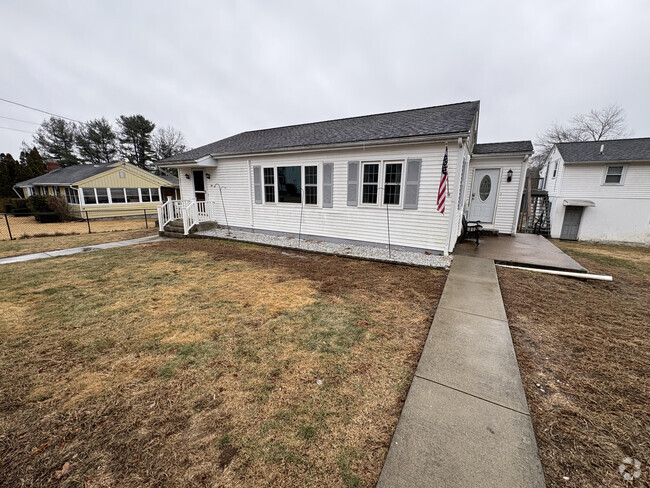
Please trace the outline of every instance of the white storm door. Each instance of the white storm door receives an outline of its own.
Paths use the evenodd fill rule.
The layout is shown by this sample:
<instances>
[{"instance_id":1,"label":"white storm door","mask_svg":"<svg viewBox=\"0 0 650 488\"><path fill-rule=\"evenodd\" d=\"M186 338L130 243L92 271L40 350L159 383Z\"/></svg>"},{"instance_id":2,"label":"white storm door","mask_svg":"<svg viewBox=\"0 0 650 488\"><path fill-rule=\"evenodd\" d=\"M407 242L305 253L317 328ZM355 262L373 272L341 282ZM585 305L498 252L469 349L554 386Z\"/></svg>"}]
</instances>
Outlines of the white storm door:
<instances>
[{"instance_id":1,"label":"white storm door","mask_svg":"<svg viewBox=\"0 0 650 488\"><path fill-rule=\"evenodd\" d=\"M486 223L492 223L494 219L495 209L497 197L500 169L476 169L472 185L472 191L470 199L470 209L468 221L480 221Z\"/></svg>"}]
</instances>

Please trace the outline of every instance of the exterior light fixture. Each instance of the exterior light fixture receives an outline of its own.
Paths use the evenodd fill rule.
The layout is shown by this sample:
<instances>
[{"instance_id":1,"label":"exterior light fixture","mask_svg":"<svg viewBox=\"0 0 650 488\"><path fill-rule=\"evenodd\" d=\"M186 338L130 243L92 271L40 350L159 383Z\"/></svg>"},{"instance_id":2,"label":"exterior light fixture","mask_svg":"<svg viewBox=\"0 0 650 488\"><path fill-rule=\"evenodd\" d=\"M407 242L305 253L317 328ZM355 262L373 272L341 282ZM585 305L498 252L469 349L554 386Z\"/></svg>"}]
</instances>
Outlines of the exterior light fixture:
<instances>
[{"instance_id":1,"label":"exterior light fixture","mask_svg":"<svg viewBox=\"0 0 650 488\"><path fill-rule=\"evenodd\" d=\"M507 182L511 182L512 181L513 173L512 169L508 169L510 170L507 173Z\"/></svg>"},{"instance_id":2,"label":"exterior light fixture","mask_svg":"<svg viewBox=\"0 0 650 488\"><path fill-rule=\"evenodd\" d=\"M206 173L205 178L209 180L211 177L209 173Z\"/></svg>"},{"instance_id":3,"label":"exterior light fixture","mask_svg":"<svg viewBox=\"0 0 650 488\"><path fill-rule=\"evenodd\" d=\"M189 173L185 173L185 178L189 180L190 178L190 177Z\"/></svg>"}]
</instances>

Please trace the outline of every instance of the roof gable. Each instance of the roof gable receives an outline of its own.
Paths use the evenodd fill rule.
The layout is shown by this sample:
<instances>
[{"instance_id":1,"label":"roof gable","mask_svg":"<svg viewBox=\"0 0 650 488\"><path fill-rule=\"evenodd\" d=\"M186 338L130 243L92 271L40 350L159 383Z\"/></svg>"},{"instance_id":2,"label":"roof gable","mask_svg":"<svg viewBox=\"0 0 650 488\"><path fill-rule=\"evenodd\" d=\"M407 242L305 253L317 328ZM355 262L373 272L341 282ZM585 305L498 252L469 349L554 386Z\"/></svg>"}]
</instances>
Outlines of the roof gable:
<instances>
[{"instance_id":1,"label":"roof gable","mask_svg":"<svg viewBox=\"0 0 650 488\"><path fill-rule=\"evenodd\" d=\"M425 136L464 133L469 133L478 114L480 101L473 101L454 104L349 118L244 132L165 159L162 163L194 161L210 155L235 155L285 149L297 149L304 147Z\"/></svg>"},{"instance_id":2,"label":"roof gable","mask_svg":"<svg viewBox=\"0 0 650 488\"><path fill-rule=\"evenodd\" d=\"M602 162L629 161L650 161L650 138L637 138L633 139L626 139L560 143L556 144L557 149L565 162ZM601 154L601 145L603 149Z\"/></svg>"}]
</instances>

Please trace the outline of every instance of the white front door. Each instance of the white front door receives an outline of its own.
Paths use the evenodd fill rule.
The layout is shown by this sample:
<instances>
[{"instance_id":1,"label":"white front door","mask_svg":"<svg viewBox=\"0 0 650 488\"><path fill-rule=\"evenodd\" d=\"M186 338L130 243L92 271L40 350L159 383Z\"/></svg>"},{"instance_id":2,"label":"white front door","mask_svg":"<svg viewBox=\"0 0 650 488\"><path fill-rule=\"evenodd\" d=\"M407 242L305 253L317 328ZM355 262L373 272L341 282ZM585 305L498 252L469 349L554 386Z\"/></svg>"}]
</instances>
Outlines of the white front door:
<instances>
[{"instance_id":1,"label":"white front door","mask_svg":"<svg viewBox=\"0 0 650 488\"><path fill-rule=\"evenodd\" d=\"M494 219L495 209L496 204L500 171L499 169L476 169L474 175L472 190L470 201L469 221L480 221L486 223L492 223Z\"/></svg>"}]
</instances>

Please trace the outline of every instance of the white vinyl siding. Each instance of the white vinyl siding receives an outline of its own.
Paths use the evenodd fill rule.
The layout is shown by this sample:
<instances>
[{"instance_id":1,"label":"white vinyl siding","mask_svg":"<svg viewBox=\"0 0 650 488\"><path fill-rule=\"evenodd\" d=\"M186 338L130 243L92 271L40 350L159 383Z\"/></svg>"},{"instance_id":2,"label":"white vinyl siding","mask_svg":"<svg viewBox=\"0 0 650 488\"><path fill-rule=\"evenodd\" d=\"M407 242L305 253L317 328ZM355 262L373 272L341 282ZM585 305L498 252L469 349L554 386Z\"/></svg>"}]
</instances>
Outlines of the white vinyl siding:
<instances>
[{"instance_id":1,"label":"white vinyl siding","mask_svg":"<svg viewBox=\"0 0 650 488\"><path fill-rule=\"evenodd\" d=\"M464 194L464 208L469 209L474 181L473 180L476 169L488 169L492 168L501 170L494 218L494 222L482 224L485 229L494 229L504 234L511 234L513 230L513 224L518 217L520 206L519 195L523 157L503 157L485 158L474 156L469 163L469 172ZM507 173L509 169L513 171L512 180L507 182Z\"/></svg>"},{"instance_id":2,"label":"white vinyl siding","mask_svg":"<svg viewBox=\"0 0 650 488\"><path fill-rule=\"evenodd\" d=\"M389 204L391 240L392 244L440 251L444 251L447 245L451 217L455 211L456 172L458 149L456 144L449 144L448 180L452 194L448 199L448 210L445 216L436 211L436 200L445 143L432 143L388 147L263 156L248 158L219 159L216 168L205 168L211 175L211 181L217 182L224 187L222 206L218 189L207 186L207 200L217 202L218 221L222 221L224 206L231 226L290 233L297 233L299 229L301 206L293 204L261 205L251 204L253 196L253 166L270 167L298 165L317 165L322 169L324 162L332 165L332 208L324 208L319 205L305 205L303 209L302 234L386 244L387 239L386 207L382 205L367 205L347 206L348 161L402 161L402 185L404 181L404 162L409 158L422 158L418 205L418 209L403 209ZM182 199L192 199L194 190L182 174L191 169L185 168L180 171L181 195ZM319 178L317 184L319 195L323 189L323 179ZM379 199L384 198L380 190ZM380 172L380 185L383 180Z\"/></svg>"}]
</instances>

